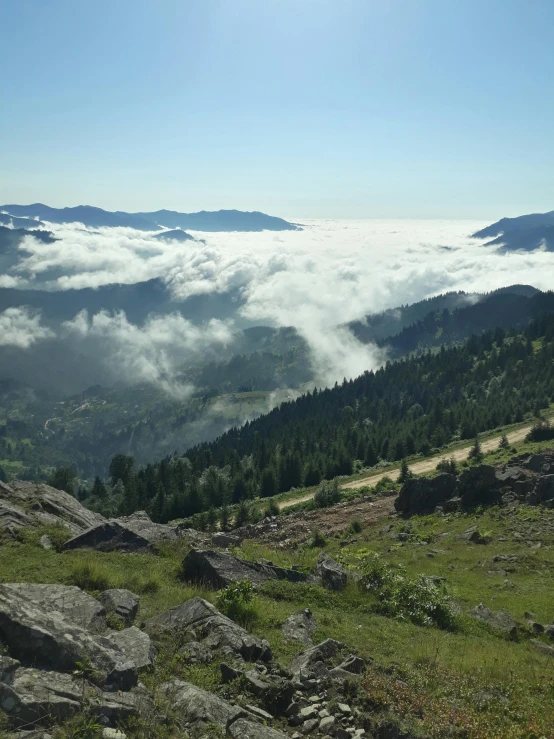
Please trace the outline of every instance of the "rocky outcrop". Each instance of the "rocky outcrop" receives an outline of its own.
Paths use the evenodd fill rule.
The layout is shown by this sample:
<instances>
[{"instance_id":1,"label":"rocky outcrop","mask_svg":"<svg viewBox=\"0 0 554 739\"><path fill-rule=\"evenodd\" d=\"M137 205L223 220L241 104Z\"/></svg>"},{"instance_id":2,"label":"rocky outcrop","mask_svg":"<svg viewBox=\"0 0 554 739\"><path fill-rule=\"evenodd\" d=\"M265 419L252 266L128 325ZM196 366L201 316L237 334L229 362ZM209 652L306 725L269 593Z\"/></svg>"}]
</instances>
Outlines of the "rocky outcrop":
<instances>
[{"instance_id":1,"label":"rocky outcrop","mask_svg":"<svg viewBox=\"0 0 554 739\"><path fill-rule=\"evenodd\" d=\"M346 587L348 579L348 571L340 565L328 555L321 551L318 557L316 567L316 573L321 579L323 586L330 590L337 591L343 590Z\"/></svg>"},{"instance_id":2,"label":"rocky outcrop","mask_svg":"<svg viewBox=\"0 0 554 739\"><path fill-rule=\"evenodd\" d=\"M24 526L60 525L67 529L69 533L75 535L103 521L102 516L87 509L83 506L72 496L67 493L44 484L22 481L13 481L8 484L0 482L0 531L4 530L13 533Z\"/></svg>"},{"instance_id":3,"label":"rocky outcrop","mask_svg":"<svg viewBox=\"0 0 554 739\"><path fill-rule=\"evenodd\" d=\"M212 535L211 540L211 546L218 548L227 548L233 546L240 546L242 539L241 537L230 533L222 532L217 532Z\"/></svg>"},{"instance_id":4,"label":"rocky outcrop","mask_svg":"<svg viewBox=\"0 0 554 739\"><path fill-rule=\"evenodd\" d=\"M162 685L160 691L164 695L179 718L183 728L192 727L199 729L208 724L216 724L224 727L241 717L247 716L246 712L239 707L230 704L221 698L190 683L180 680L173 680Z\"/></svg>"},{"instance_id":5,"label":"rocky outcrop","mask_svg":"<svg viewBox=\"0 0 554 739\"><path fill-rule=\"evenodd\" d=\"M472 507L478 505L490 505L499 501L499 486L496 477L496 471L493 466L483 464L464 470L460 475L456 487L456 496L461 497L463 507Z\"/></svg>"},{"instance_id":6,"label":"rocky outcrop","mask_svg":"<svg viewBox=\"0 0 554 739\"><path fill-rule=\"evenodd\" d=\"M123 589L109 589L102 592L97 598L104 608L106 612L126 626L130 626L134 621L137 615L140 601L139 597L130 591Z\"/></svg>"},{"instance_id":7,"label":"rocky outcrop","mask_svg":"<svg viewBox=\"0 0 554 739\"><path fill-rule=\"evenodd\" d=\"M150 619L146 623L146 631L153 636L161 636L165 633L180 633L190 630L195 636L197 641L202 643L213 651L227 649L246 660L255 661L260 659L267 660L271 658L271 651L268 643L253 636L237 624L219 612L214 606L204 599L196 597L176 607Z\"/></svg>"},{"instance_id":8,"label":"rocky outcrop","mask_svg":"<svg viewBox=\"0 0 554 739\"><path fill-rule=\"evenodd\" d=\"M342 643L333 639L328 639L301 654L296 656L292 661L290 665L290 670L293 674L297 675L304 671L312 669L318 663L324 663L340 654L345 647Z\"/></svg>"},{"instance_id":9,"label":"rocky outcrop","mask_svg":"<svg viewBox=\"0 0 554 739\"><path fill-rule=\"evenodd\" d=\"M457 481L455 476L447 473L442 473L433 478L409 478L403 485L395 502L395 507L398 512L409 515L433 512L437 506L442 504L454 496Z\"/></svg>"},{"instance_id":10,"label":"rocky outcrop","mask_svg":"<svg viewBox=\"0 0 554 739\"><path fill-rule=\"evenodd\" d=\"M0 682L0 705L6 713L13 728L44 723L48 725L62 721L86 710L107 724L114 726L121 722L153 708L153 704L146 691L106 693L90 682L71 675L53 671L44 671L34 668L19 667L8 680Z\"/></svg>"},{"instance_id":11,"label":"rocky outcrop","mask_svg":"<svg viewBox=\"0 0 554 739\"><path fill-rule=\"evenodd\" d=\"M232 583L244 580L250 580L254 585L259 585L270 580L287 580L291 582L313 582L315 578L303 572L281 568L274 565L257 563L237 558L226 552L207 550L191 549L184 560L182 569L183 577L186 581L205 584L217 589L223 588Z\"/></svg>"},{"instance_id":12,"label":"rocky outcrop","mask_svg":"<svg viewBox=\"0 0 554 739\"><path fill-rule=\"evenodd\" d=\"M49 607L46 600L38 601L36 597L27 597L23 590L0 584L0 633L2 641L7 647L10 656L19 660L24 664L62 672L72 672L78 662L90 662L91 668L104 676L107 684L123 689L128 689L137 683L137 668L109 639L92 633L62 613Z\"/></svg>"},{"instance_id":13,"label":"rocky outcrop","mask_svg":"<svg viewBox=\"0 0 554 739\"><path fill-rule=\"evenodd\" d=\"M282 631L285 638L302 643L306 646L312 646L312 637L317 625L315 618L309 609L305 609L296 612L287 618L282 625Z\"/></svg>"}]
</instances>

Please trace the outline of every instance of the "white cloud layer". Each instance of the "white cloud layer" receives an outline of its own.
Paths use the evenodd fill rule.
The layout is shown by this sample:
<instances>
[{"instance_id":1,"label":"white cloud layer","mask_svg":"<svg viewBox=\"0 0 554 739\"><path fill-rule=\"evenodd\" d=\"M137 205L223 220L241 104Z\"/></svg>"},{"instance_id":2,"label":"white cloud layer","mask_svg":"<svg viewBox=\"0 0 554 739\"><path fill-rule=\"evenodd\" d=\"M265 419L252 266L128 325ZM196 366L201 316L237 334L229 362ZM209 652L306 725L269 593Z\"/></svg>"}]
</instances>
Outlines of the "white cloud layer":
<instances>
[{"instance_id":1,"label":"white cloud layer","mask_svg":"<svg viewBox=\"0 0 554 739\"><path fill-rule=\"evenodd\" d=\"M40 315L31 311L27 308L11 307L0 313L0 346L12 346L23 349L27 349L37 342L45 339L54 337L54 333L48 328L41 324Z\"/></svg>"},{"instance_id":2,"label":"white cloud layer","mask_svg":"<svg viewBox=\"0 0 554 739\"><path fill-rule=\"evenodd\" d=\"M28 237L20 246L21 259L8 275L0 276L0 280L19 279L19 285L40 286L53 290L98 286L114 282L133 283L159 277L166 282L176 297L183 299L195 295L235 291L243 298L242 316L252 322L277 326L293 325L310 343L322 381L330 383L379 365L384 357L375 347L363 346L337 326L371 312L416 301L447 290L485 291L516 283L526 283L549 290L554 272L554 253L545 252L501 254L468 236L485 223L466 221L357 221L319 220L305 222L303 231L285 232L196 234L198 241L164 243L153 238L153 234L127 229L90 229L78 224L46 225L60 240L46 245ZM146 330L134 327L121 315L114 317L101 314L85 321L87 333L110 338L117 361L126 362L134 376L145 377L153 373L163 378L170 344L177 338L183 350L194 352L202 344L204 331L211 342L210 329L179 325L177 317L168 329L152 318ZM73 323L75 333L84 318L78 316ZM133 354L132 362L123 355Z\"/></svg>"}]
</instances>

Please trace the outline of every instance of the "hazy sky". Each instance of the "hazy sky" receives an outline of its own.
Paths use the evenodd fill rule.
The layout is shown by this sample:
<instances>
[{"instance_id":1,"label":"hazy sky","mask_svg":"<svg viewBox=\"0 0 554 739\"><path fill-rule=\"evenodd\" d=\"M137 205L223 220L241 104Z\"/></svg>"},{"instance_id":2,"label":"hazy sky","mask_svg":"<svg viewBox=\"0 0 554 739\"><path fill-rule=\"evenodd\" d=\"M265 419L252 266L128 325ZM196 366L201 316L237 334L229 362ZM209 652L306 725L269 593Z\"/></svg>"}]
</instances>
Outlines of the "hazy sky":
<instances>
[{"instance_id":1,"label":"hazy sky","mask_svg":"<svg viewBox=\"0 0 554 739\"><path fill-rule=\"evenodd\" d=\"M109 209L146 210L164 207L187 211L224 208L257 209L288 217L485 218L554 209L554 89L554 0L0 0L3 33L0 48L0 203L42 201L55 206L93 204Z\"/></svg>"}]
</instances>

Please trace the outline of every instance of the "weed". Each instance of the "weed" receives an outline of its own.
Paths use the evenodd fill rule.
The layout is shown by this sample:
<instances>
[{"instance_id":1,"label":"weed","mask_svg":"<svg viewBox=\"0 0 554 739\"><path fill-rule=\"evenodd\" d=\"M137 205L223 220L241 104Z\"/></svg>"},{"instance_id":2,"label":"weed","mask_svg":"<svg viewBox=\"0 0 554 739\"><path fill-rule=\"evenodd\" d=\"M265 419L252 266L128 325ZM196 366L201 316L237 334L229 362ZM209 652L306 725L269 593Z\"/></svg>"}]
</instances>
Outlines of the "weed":
<instances>
[{"instance_id":1,"label":"weed","mask_svg":"<svg viewBox=\"0 0 554 739\"><path fill-rule=\"evenodd\" d=\"M358 534L362 532L363 527L361 521L357 518L355 518L350 524L347 530L348 534Z\"/></svg>"},{"instance_id":2,"label":"weed","mask_svg":"<svg viewBox=\"0 0 554 739\"><path fill-rule=\"evenodd\" d=\"M327 541L324 536L318 529L313 531L311 540L310 541L310 546L313 548L322 548L327 545Z\"/></svg>"},{"instance_id":3,"label":"weed","mask_svg":"<svg viewBox=\"0 0 554 739\"><path fill-rule=\"evenodd\" d=\"M254 592L252 583L248 580L243 580L229 585L223 590L219 594L217 598L217 606L220 611L239 624L246 628L250 626L256 621L258 616L254 601Z\"/></svg>"},{"instance_id":4,"label":"weed","mask_svg":"<svg viewBox=\"0 0 554 739\"><path fill-rule=\"evenodd\" d=\"M103 591L114 587L106 570L97 563L93 561L79 562L74 566L70 576L71 583L84 590L91 591Z\"/></svg>"}]
</instances>

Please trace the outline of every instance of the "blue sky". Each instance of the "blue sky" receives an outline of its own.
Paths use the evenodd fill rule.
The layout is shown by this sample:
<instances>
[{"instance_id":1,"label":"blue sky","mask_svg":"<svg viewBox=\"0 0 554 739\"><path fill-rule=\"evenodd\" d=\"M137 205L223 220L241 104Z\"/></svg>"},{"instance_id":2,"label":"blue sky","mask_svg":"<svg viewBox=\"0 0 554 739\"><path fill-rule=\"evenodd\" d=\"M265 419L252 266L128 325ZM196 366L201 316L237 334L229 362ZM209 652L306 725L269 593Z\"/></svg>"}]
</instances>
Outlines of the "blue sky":
<instances>
[{"instance_id":1,"label":"blue sky","mask_svg":"<svg viewBox=\"0 0 554 739\"><path fill-rule=\"evenodd\" d=\"M554 1L541 0L0 0L3 30L0 48L0 202L45 202L55 206L91 204L109 209L146 210L164 207L186 211L223 208L256 209L287 217L372 218L472 218L494 220L501 216L554 209L554 45Z\"/></svg>"}]
</instances>

